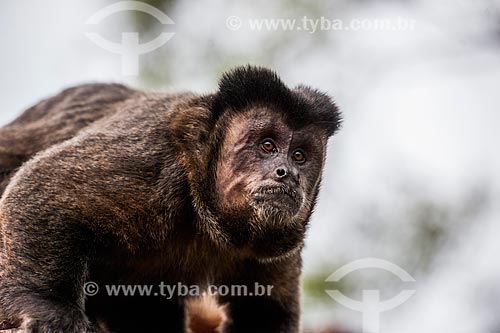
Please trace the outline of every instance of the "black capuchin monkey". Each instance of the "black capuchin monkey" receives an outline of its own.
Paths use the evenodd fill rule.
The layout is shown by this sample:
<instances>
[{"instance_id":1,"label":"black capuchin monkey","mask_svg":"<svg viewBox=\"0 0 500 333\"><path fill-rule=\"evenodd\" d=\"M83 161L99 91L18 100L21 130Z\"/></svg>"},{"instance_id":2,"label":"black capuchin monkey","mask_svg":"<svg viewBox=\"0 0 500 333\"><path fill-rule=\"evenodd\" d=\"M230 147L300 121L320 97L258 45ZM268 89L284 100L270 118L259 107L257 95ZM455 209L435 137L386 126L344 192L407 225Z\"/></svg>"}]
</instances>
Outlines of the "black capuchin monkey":
<instances>
[{"instance_id":1,"label":"black capuchin monkey","mask_svg":"<svg viewBox=\"0 0 500 333\"><path fill-rule=\"evenodd\" d=\"M175 285L179 283L189 286L246 286L251 294L257 283L270 291L263 296L227 295L217 297L219 304L224 305L226 319L218 330L229 333L299 333L301 256L305 232L318 194L328 140L340 127L340 112L328 96L307 86L287 87L272 70L245 65L224 74L215 93L207 95L146 93L115 84L87 84L68 89L33 106L11 123L0 129L0 231L0 315L12 325L31 333L186 332L187 297L123 296L108 295L106 285ZM95 296L85 294L89 281L101 287Z\"/></svg>"}]
</instances>

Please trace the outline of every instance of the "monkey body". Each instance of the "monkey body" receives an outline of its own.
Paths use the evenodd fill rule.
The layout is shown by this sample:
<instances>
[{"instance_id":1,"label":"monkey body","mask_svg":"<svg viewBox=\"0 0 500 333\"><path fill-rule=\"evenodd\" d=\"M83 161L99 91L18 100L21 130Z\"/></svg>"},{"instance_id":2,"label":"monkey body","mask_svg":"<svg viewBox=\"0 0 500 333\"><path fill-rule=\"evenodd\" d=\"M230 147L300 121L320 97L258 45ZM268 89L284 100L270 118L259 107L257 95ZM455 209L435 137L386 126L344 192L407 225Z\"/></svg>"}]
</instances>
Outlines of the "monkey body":
<instances>
[{"instance_id":1,"label":"monkey body","mask_svg":"<svg viewBox=\"0 0 500 333\"><path fill-rule=\"evenodd\" d=\"M272 286L272 294L259 297L228 295L220 297L220 302L227 304L228 319L223 332L297 332L299 328L299 283L301 268L301 251L305 230L318 192L327 139L338 127L339 115L335 105L324 95L305 87L289 90L271 71L246 66L223 77L217 93L209 95L144 93L118 85L88 85L72 88L27 110L21 117L0 130L0 158L1 178L0 222L3 241L0 245L0 314L29 332L132 332L139 329L149 332L183 332L185 328L184 295L168 298L157 296L109 296L102 287L109 285L152 285L181 283L187 285L245 285L251 290L255 283ZM89 280L102 288L96 296L85 296L84 286ZM295 159L305 149L311 157L306 161L290 160L291 145L302 147L292 152ZM271 141L277 150L267 151ZM317 137L310 137L311 130L316 130Z\"/></svg>"}]
</instances>

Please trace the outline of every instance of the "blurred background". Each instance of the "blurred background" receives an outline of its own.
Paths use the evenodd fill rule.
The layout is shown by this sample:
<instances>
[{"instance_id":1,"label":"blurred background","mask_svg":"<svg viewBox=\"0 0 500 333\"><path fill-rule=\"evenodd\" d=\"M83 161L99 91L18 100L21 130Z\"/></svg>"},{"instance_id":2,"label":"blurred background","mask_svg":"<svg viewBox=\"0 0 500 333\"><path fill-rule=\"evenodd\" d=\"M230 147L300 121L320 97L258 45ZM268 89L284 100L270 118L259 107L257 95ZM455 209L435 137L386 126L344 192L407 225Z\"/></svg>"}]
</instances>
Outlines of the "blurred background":
<instances>
[{"instance_id":1,"label":"blurred background","mask_svg":"<svg viewBox=\"0 0 500 333\"><path fill-rule=\"evenodd\" d=\"M91 16L117 1L8 0L0 2L0 125L7 123L30 105L69 86L85 82L104 81L122 82L134 87L162 91L194 90L201 93L214 91L220 74L236 65L253 64L271 67L290 85L308 84L332 95L344 113L343 130L330 142L321 195L308 234L304 266L303 325L306 332L362 332L362 314L336 302L324 290L336 290L353 299L362 300L363 290L380 290L381 300L391 299L405 288L417 291L407 302L380 315L380 332L479 332L500 332L500 140L500 1L496 0L434 0L237 1L223 0L203 1L156 0L143 2L153 6L172 19L167 24L142 11L123 11L104 17L96 24L86 24ZM173 37L155 50L139 56L137 76L123 72L121 56L97 45L85 34L94 33L113 43L122 43L122 33L138 32L139 43L147 43L165 31ZM339 267L365 257L379 258L395 264L407 271L417 282L407 283L385 270L367 268L350 273L338 282L324 281Z\"/></svg>"}]
</instances>

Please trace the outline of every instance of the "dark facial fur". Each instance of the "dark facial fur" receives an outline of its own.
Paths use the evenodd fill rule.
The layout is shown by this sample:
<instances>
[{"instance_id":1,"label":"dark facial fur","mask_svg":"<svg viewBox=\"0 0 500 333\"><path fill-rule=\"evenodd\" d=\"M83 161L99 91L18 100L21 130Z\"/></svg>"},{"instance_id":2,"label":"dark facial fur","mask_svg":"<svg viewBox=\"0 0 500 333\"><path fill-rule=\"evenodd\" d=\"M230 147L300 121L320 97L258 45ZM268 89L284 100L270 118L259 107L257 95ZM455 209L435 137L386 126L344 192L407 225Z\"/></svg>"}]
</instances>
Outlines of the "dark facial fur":
<instances>
[{"instance_id":1,"label":"dark facial fur","mask_svg":"<svg viewBox=\"0 0 500 333\"><path fill-rule=\"evenodd\" d=\"M328 139L339 128L340 114L330 98L308 87L287 88L271 70L254 67L240 67L224 75L216 93L207 95L142 93L119 85L85 85L69 89L32 107L12 123L0 129L0 214L0 317L33 333L135 332L138 328L150 332L184 332L184 301L181 297L170 300L151 297L129 298L111 297L101 293L94 297L84 297L83 284L87 281L103 284L156 284L160 283L221 284L274 285L272 296L260 298L225 297L229 319L224 332L299 332L299 302L300 252L305 232L318 192ZM297 148L305 154L305 161L300 163L292 158ZM272 140L275 150L265 151L261 145L267 139Z\"/></svg>"},{"instance_id":2,"label":"dark facial fur","mask_svg":"<svg viewBox=\"0 0 500 333\"><path fill-rule=\"evenodd\" d=\"M325 155L325 134L320 132L311 125L292 130L285 120L283 115L263 107L255 107L233 118L222 144L216 173L216 189L218 216L225 216L221 220L226 226L234 243L242 247L249 247L254 255L266 257L276 257L287 253L300 246L304 236L308 213L311 211L319 181ZM299 150L305 156L303 161L295 161L292 154ZM262 145L267 141L275 147L268 152ZM235 225L239 226L233 232L231 228Z\"/></svg>"}]
</instances>

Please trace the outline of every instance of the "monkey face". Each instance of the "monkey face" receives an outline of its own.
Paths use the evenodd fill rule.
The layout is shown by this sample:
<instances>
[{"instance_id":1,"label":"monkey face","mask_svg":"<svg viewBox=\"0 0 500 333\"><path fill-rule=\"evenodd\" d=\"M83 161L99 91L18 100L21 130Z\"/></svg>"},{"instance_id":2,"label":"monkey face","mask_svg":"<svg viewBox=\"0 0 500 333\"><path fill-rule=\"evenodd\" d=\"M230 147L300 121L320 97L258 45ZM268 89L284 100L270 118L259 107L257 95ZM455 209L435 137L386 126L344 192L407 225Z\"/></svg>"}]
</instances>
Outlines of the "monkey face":
<instances>
[{"instance_id":1,"label":"monkey face","mask_svg":"<svg viewBox=\"0 0 500 333\"><path fill-rule=\"evenodd\" d=\"M232 216L232 222L227 222L227 229L235 228L234 233L249 238L240 242L251 240L256 244L262 243L259 249L274 244L281 247L279 251L286 251L298 245L304 237L305 223L310 214L322 170L325 153L326 136L319 129L309 126L303 128L290 126L285 120L282 114L265 107L251 109L238 115L231 120L222 145L216 171L216 195L218 199L219 212ZM280 237L286 237L283 244L279 242Z\"/></svg>"}]
</instances>

